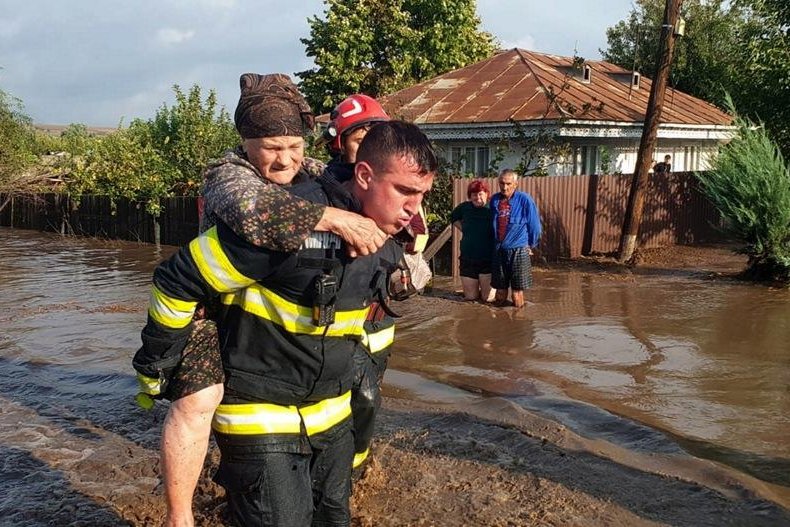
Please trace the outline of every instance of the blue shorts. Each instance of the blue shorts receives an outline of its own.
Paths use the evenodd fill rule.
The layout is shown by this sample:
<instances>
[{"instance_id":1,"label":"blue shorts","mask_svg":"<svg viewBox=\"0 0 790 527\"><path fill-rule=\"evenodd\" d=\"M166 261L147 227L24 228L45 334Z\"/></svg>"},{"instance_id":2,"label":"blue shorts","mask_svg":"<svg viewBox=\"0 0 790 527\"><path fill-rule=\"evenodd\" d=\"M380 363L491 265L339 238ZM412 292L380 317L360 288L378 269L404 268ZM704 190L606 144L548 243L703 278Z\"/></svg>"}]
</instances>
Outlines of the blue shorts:
<instances>
[{"instance_id":1,"label":"blue shorts","mask_svg":"<svg viewBox=\"0 0 790 527\"><path fill-rule=\"evenodd\" d=\"M531 261L527 247L511 249L495 249L492 264L492 288L497 289L506 289L511 288L516 291L529 289L532 285Z\"/></svg>"}]
</instances>

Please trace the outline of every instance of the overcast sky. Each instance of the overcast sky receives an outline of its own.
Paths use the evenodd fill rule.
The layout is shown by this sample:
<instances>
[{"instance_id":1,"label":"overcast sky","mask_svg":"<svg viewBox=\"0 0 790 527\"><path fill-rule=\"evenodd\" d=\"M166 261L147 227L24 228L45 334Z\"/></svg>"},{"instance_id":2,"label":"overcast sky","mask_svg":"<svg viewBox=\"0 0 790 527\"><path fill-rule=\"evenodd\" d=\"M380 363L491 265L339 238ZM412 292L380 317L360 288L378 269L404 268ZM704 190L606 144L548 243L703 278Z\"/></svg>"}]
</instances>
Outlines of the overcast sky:
<instances>
[{"instance_id":1,"label":"overcast sky","mask_svg":"<svg viewBox=\"0 0 790 527\"><path fill-rule=\"evenodd\" d=\"M96 126L114 126L138 117L150 118L163 103L172 104L172 85L178 84L186 90L197 82L204 90L215 89L222 104L232 113L238 97L238 76L245 72L283 72L291 74L312 67L300 38L309 36L307 17L317 14L323 18L323 0L0 0L0 88L23 101L26 113L37 123L56 124L81 123ZM628 15L632 0L541 0L477 0L482 29L493 34L504 49L516 47L553 54L572 55L575 47L580 55L590 59L600 58L599 48L606 47L605 29Z\"/></svg>"}]
</instances>

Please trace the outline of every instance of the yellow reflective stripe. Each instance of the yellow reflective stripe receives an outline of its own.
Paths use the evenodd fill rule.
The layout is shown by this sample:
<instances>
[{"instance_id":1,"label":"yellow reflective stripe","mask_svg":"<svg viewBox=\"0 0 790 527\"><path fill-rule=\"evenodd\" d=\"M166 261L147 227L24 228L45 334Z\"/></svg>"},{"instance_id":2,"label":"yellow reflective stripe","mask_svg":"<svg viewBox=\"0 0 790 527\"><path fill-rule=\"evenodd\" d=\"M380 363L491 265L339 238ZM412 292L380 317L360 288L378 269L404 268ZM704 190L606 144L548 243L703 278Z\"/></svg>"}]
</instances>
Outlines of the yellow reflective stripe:
<instances>
[{"instance_id":1,"label":"yellow reflective stripe","mask_svg":"<svg viewBox=\"0 0 790 527\"><path fill-rule=\"evenodd\" d=\"M357 468L365 461L369 454L369 449L366 449L366 450L362 452L356 453L353 459L352 467Z\"/></svg>"},{"instance_id":2,"label":"yellow reflective stripe","mask_svg":"<svg viewBox=\"0 0 790 527\"><path fill-rule=\"evenodd\" d=\"M368 313L368 307L359 310L337 311L335 315L335 322L329 326L314 326L312 319L312 308L299 305L283 298L272 291L256 283L248 287L242 291L222 296L222 302L227 305L237 305L245 311L270 321L284 328L288 333L315 335L326 335L335 337L353 335L361 336L363 332L363 325Z\"/></svg>"},{"instance_id":3,"label":"yellow reflective stripe","mask_svg":"<svg viewBox=\"0 0 790 527\"><path fill-rule=\"evenodd\" d=\"M161 392L161 384L159 378L153 378L145 376L137 372L137 379L140 391L149 395L159 395Z\"/></svg>"},{"instance_id":4,"label":"yellow reflective stripe","mask_svg":"<svg viewBox=\"0 0 790 527\"><path fill-rule=\"evenodd\" d=\"M394 343L395 326L392 325L374 333L363 333L362 338L362 343L367 347L370 352L374 354L382 351Z\"/></svg>"},{"instance_id":5,"label":"yellow reflective stripe","mask_svg":"<svg viewBox=\"0 0 790 527\"><path fill-rule=\"evenodd\" d=\"M157 322L166 327L179 329L187 326L191 320L198 302L180 300L169 296L165 294L154 285L151 290L148 313Z\"/></svg>"},{"instance_id":6,"label":"yellow reflective stripe","mask_svg":"<svg viewBox=\"0 0 790 527\"><path fill-rule=\"evenodd\" d=\"M429 238L429 234L417 234L414 238L414 243L413 252L418 253L424 252L428 242Z\"/></svg>"},{"instance_id":7,"label":"yellow reflective stripe","mask_svg":"<svg viewBox=\"0 0 790 527\"><path fill-rule=\"evenodd\" d=\"M213 227L188 244L190 252L203 278L215 290L222 293L242 289L255 281L243 275L234 268L223 250L218 238L217 229Z\"/></svg>"},{"instance_id":8,"label":"yellow reflective stripe","mask_svg":"<svg viewBox=\"0 0 790 527\"><path fill-rule=\"evenodd\" d=\"M300 430L300 417L296 407L261 403L254 404L222 404L217 407L212 423L212 428L216 431L227 434L247 435L252 434L298 434Z\"/></svg>"},{"instance_id":9,"label":"yellow reflective stripe","mask_svg":"<svg viewBox=\"0 0 790 527\"><path fill-rule=\"evenodd\" d=\"M212 428L219 433L240 435L263 434L300 434L302 421L309 436L323 432L338 424L351 415L350 391L340 396L324 400L318 403L300 408L266 403L234 404L222 404L217 407L212 423Z\"/></svg>"},{"instance_id":10,"label":"yellow reflective stripe","mask_svg":"<svg viewBox=\"0 0 790 527\"><path fill-rule=\"evenodd\" d=\"M351 407L350 402L351 396L351 392L349 391L338 397L327 399L313 405L299 408L299 412L303 419L308 436L310 436L325 431L338 424L351 415Z\"/></svg>"}]
</instances>

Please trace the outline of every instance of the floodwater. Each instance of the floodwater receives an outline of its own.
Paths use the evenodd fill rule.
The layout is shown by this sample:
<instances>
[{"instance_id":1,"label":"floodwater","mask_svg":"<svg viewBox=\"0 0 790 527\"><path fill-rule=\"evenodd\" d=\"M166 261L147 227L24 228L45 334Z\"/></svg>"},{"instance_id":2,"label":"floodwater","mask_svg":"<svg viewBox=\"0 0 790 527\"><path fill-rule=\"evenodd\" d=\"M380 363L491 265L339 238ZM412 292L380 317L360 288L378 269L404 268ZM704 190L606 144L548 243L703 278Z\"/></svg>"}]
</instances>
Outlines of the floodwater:
<instances>
[{"instance_id":1,"label":"floodwater","mask_svg":"<svg viewBox=\"0 0 790 527\"><path fill-rule=\"evenodd\" d=\"M405 303L384 392L392 396L455 403L494 396L558 421L582 437L600 440L637 452L688 455L712 460L786 491L790 488L790 294L786 291L670 271L625 275L552 269L538 270L527 308L517 310L464 303L452 294L440 293ZM117 525L117 516L101 502L118 502L155 484L156 467L126 464L108 452L123 452L127 458L156 449L156 439L131 401L136 388L129 364L144 323L150 277L155 264L174 249L122 242L64 238L44 233L0 228L0 481L0 525ZM84 523L70 521L78 508Z\"/></svg>"}]
</instances>

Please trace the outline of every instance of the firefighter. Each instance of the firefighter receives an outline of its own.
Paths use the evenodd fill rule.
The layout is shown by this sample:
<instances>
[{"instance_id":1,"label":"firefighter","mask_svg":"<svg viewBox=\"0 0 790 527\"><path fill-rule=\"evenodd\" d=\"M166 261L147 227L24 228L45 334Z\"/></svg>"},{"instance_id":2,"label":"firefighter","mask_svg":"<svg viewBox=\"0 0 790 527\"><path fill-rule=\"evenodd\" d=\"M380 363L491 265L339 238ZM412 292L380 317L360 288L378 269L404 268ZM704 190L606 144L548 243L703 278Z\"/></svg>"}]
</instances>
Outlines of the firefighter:
<instances>
[{"instance_id":1,"label":"firefighter","mask_svg":"<svg viewBox=\"0 0 790 527\"><path fill-rule=\"evenodd\" d=\"M384 244L388 236L371 220L347 211L312 203L290 194L279 186L318 177L323 171L323 165L303 157L303 136L313 131L313 116L307 103L288 77L281 74L262 75L247 73L240 77L240 96L234 117L236 127L242 139L239 147L226 153L221 159L211 162L204 173L204 206L201 215L201 233L221 221L251 244L292 253L314 231L330 231L342 236L355 254L368 254ZM145 406L153 405L150 396L172 400L162 429L161 468L167 511L164 526L169 527L186 527L193 525L192 498L205 458L214 410L221 400L224 378L215 323L208 318L203 317L193 323L183 354L165 390L157 380L151 382L140 376L142 391L137 398Z\"/></svg>"},{"instance_id":2,"label":"firefighter","mask_svg":"<svg viewBox=\"0 0 790 527\"><path fill-rule=\"evenodd\" d=\"M374 302L369 313L369 318L365 325L364 346L357 349L354 355L355 379L351 402L353 414L355 446L354 467L359 469L368 458L375 425L375 419L381 404L381 386L395 332L395 319L386 312L386 299L384 303ZM389 116L377 100L364 94L354 94L341 101L332 111L323 138L332 157L326 168L327 173L339 181L350 179L353 174L359 146L370 129L379 123L389 121ZM422 251L428 234L424 211L421 206L407 228L409 236L405 241L407 253L421 259L418 253ZM407 281L398 293L401 298L417 290L411 282L409 266L404 259L399 266L399 275L406 272L410 278L396 277L395 282Z\"/></svg>"},{"instance_id":3,"label":"firefighter","mask_svg":"<svg viewBox=\"0 0 790 527\"><path fill-rule=\"evenodd\" d=\"M195 305L220 295L222 307L217 318L225 373L225 392L212 424L222 456L216 480L226 488L230 513L239 525L309 525L313 522L334 525L349 525L348 499L353 448L350 405L355 339L362 339L370 302L386 285L386 275L400 258L401 250L392 241L374 255L350 259L339 237L330 233L313 233L295 254L272 251L248 244L221 221L157 268L154 277L154 299L135 364L141 374L153 380L168 380L167 368L177 361L189 332ZM392 236L408 224L430 187L437 164L429 142L414 125L394 121L376 128L361 145L353 179L342 184L329 179L293 191L311 200L359 212L375 221L381 230Z\"/></svg>"}]
</instances>

